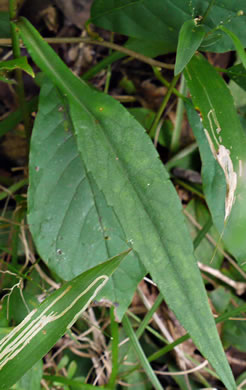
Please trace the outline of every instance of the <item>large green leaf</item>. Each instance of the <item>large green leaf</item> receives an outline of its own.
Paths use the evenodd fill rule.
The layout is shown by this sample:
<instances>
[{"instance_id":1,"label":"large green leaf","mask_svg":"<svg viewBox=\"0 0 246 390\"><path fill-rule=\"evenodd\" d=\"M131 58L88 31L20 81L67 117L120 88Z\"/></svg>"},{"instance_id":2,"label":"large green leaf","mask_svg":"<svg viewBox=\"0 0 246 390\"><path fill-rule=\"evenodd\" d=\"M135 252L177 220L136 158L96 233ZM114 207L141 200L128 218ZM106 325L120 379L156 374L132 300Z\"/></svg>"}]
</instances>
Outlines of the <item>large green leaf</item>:
<instances>
[{"instance_id":1,"label":"large green leaf","mask_svg":"<svg viewBox=\"0 0 246 390\"><path fill-rule=\"evenodd\" d=\"M35 122L32 136L30 158L30 185L28 194L29 204L29 225L38 250L41 256L47 263L49 267L65 280L69 280L105 260L128 248L125 234L112 208L108 207L102 192L98 188L91 174L87 172L77 148L72 124L69 118L69 113L63 98L57 93L56 89L49 80L44 80L41 90L38 113ZM121 318L129 305L137 285L145 274L145 270L139 260L137 255L132 252L113 275L102 293L104 297L118 304L117 309L118 318Z\"/></svg>"},{"instance_id":2,"label":"large green leaf","mask_svg":"<svg viewBox=\"0 0 246 390\"><path fill-rule=\"evenodd\" d=\"M235 389L235 384L227 361L225 357L208 303L202 279L194 258L192 243L185 225L180 202L174 189L151 141L144 130L120 104L112 98L93 89L73 75L50 47L42 39L38 32L23 18L17 25L26 46L35 62L54 82L68 99L70 106L70 112L76 134L78 150L87 170L91 172L98 186L103 192L108 204L112 206L121 224L129 243L138 254L146 269L152 276L170 307L176 314L181 323L188 331L202 353L207 357L218 373L228 389Z\"/></svg>"},{"instance_id":3,"label":"large green leaf","mask_svg":"<svg viewBox=\"0 0 246 390\"><path fill-rule=\"evenodd\" d=\"M96 296L98 292L107 282L110 276L119 265L128 252L124 252L116 257L78 276L69 282L65 283L62 287L53 293L35 309L28 314L26 318L5 337L0 342L0 390L5 390L15 383L19 378L48 352L57 341L76 321L82 313Z\"/></svg>"},{"instance_id":4,"label":"large green leaf","mask_svg":"<svg viewBox=\"0 0 246 390\"><path fill-rule=\"evenodd\" d=\"M245 234L246 224L246 187L245 183L246 145L246 137L241 125L235 109L232 97L228 88L224 81L216 71L203 56L199 55L193 58L187 67L185 74L186 80L191 92L193 103L200 112L201 118L191 109L188 108L189 117L200 148L203 165L203 171L204 189L207 201L210 208L215 225L223 236L224 242L227 248L237 259L242 266L245 262L246 254Z\"/></svg>"},{"instance_id":5,"label":"large green leaf","mask_svg":"<svg viewBox=\"0 0 246 390\"><path fill-rule=\"evenodd\" d=\"M170 51L176 50L179 30L185 21L192 18L203 16L212 0L171 0L133 0L95 0L91 10L92 22L97 25L103 28L143 40L158 41L170 47ZM204 23L210 31L222 23L238 36L238 37L246 48L246 36L244 27L246 22L246 5L244 0L237 0L235 3L230 0L217 0L208 14ZM208 34L202 45L203 50L207 50L217 52L223 52L234 49L229 37L218 31L215 31Z\"/></svg>"}]
</instances>

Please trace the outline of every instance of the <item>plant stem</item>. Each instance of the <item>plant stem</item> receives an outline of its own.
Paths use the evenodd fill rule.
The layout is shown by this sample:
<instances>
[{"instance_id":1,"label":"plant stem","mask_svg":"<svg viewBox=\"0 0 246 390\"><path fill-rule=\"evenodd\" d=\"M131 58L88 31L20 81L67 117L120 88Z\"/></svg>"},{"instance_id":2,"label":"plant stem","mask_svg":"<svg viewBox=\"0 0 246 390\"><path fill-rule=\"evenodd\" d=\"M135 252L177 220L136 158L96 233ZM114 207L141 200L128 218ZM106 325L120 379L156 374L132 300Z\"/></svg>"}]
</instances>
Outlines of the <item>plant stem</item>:
<instances>
[{"instance_id":1,"label":"plant stem","mask_svg":"<svg viewBox=\"0 0 246 390\"><path fill-rule=\"evenodd\" d=\"M12 242L11 258L11 262L13 266L17 267L18 261L18 254L19 238L20 228L20 224L23 218L23 211L24 210L20 209L18 211L17 209L15 216L14 215L14 220L15 224L13 226L12 234L12 238L11 242Z\"/></svg>"},{"instance_id":2,"label":"plant stem","mask_svg":"<svg viewBox=\"0 0 246 390\"><path fill-rule=\"evenodd\" d=\"M152 368L142 348L132 327L130 321L126 315L125 314L122 321L123 325L123 326L131 342L145 372L151 382L153 386L156 390L163 390L163 388Z\"/></svg>"},{"instance_id":3,"label":"plant stem","mask_svg":"<svg viewBox=\"0 0 246 390\"><path fill-rule=\"evenodd\" d=\"M127 56L132 57L138 60L146 63L150 65L150 66L154 66L166 69L174 69L174 65L161 62L162 61L155 60L151 58L139 53L127 48L111 42L102 40L98 40L89 38L77 37L66 37L62 38L43 38L46 42L50 44L73 43L81 43L93 45L97 45L110 48L111 49L122 53ZM0 41L0 46L9 46L12 42L6 38L2 38Z\"/></svg>"},{"instance_id":4,"label":"plant stem","mask_svg":"<svg viewBox=\"0 0 246 390\"><path fill-rule=\"evenodd\" d=\"M209 215L209 217L207 221L203 227L202 230L199 231L193 242L194 250L198 247L200 243L206 235L212 226L213 224L211 215Z\"/></svg>"},{"instance_id":5,"label":"plant stem","mask_svg":"<svg viewBox=\"0 0 246 390\"><path fill-rule=\"evenodd\" d=\"M107 94L109 90L110 81L112 73L111 70L111 64L108 64L107 69L106 76L106 80L104 89L104 93L106 93ZM113 32L111 35L111 37L110 42L112 43L113 42L114 34ZM112 49L109 49L109 57L112 53Z\"/></svg>"},{"instance_id":6,"label":"plant stem","mask_svg":"<svg viewBox=\"0 0 246 390\"><path fill-rule=\"evenodd\" d=\"M161 294L159 294L151 308L147 313L145 316L136 332L136 335L138 339L140 338L148 324L152 317L152 316L158 308L162 302L163 300L163 298Z\"/></svg>"},{"instance_id":7,"label":"plant stem","mask_svg":"<svg viewBox=\"0 0 246 390\"><path fill-rule=\"evenodd\" d=\"M156 338L166 344L169 342L159 333L159 332L155 330L151 327L150 326L146 326L145 329L155 336ZM129 317L133 318L138 324L142 322L142 320L133 313L132 312L128 310L126 313L127 313ZM137 332L136 333L137 335Z\"/></svg>"},{"instance_id":8,"label":"plant stem","mask_svg":"<svg viewBox=\"0 0 246 390\"><path fill-rule=\"evenodd\" d=\"M0 192L0 200L2 200L9 196L12 196L14 192L18 191L19 189L28 184L28 179L24 179L20 181L16 183L15 183L12 185L7 189Z\"/></svg>"},{"instance_id":9,"label":"plant stem","mask_svg":"<svg viewBox=\"0 0 246 390\"><path fill-rule=\"evenodd\" d=\"M108 56L95 65L82 75L82 79L86 81L89 80L98 73L102 70L106 68L114 62L121 59L125 57L125 54L118 52L114 52L114 53Z\"/></svg>"},{"instance_id":10,"label":"plant stem","mask_svg":"<svg viewBox=\"0 0 246 390\"><path fill-rule=\"evenodd\" d=\"M170 83L163 77L159 68L154 66L152 68L154 73L156 77L162 84L168 88L170 88ZM180 98L184 100L188 99L185 97L187 96L182 95L176 88L173 88L173 93Z\"/></svg>"},{"instance_id":11,"label":"plant stem","mask_svg":"<svg viewBox=\"0 0 246 390\"><path fill-rule=\"evenodd\" d=\"M178 75L176 76L175 76L170 84L169 89L165 97L164 98L162 103L156 115L152 125L149 131L149 133L153 132L153 133L155 132L161 117L164 111L172 93L173 93L173 90L179 78L179 75Z\"/></svg>"},{"instance_id":12,"label":"plant stem","mask_svg":"<svg viewBox=\"0 0 246 390\"><path fill-rule=\"evenodd\" d=\"M173 154L179 149L180 145L180 138L182 127L183 118L184 112L184 103L183 99L179 98L178 101L176 115L176 119L172 137L170 149L171 153ZM187 88L184 76L182 73L181 80L180 89L180 93L185 96L187 92Z\"/></svg>"},{"instance_id":13,"label":"plant stem","mask_svg":"<svg viewBox=\"0 0 246 390\"><path fill-rule=\"evenodd\" d=\"M195 142L187 146L172 157L165 165L166 169L169 171L174 167L178 164L176 163L181 160L187 156L195 151L198 147L197 143Z\"/></svg>"},{"instance_id":14,"label":"plant stem","mask_svg":"<svg viewBox=\"0 0 246 390\"><path fill-rule=\"evenodd\" d=\"M23 118L28 148L29 149L31 130L30 118L28 113L28 109L26 103L25 95L23 78L21 69L16 69L15 72L17 84L16 86L16 90L18 98L18 102L20 107L23 114ZM11 22L10 24L11 28L11 37L12 43L13 55L16 59L21 57L21 52L19 43L19 39L15 24L13 22L17 17L17 0L9 0L9 14Z\"/></svg>"},{"instance_id":15,"label":"plant stem","mask_svg":"<svg viewBox=\"0 0 246 390\"><path fill-rule=\"evenodd\" d=\"M114 306L111 306L110 311L111 328L112 348L112 369L109 381L107 387L109 389L110 389L114 390L115 388L117 375L118 373L118 356L119 348L118 350L119 339L119 335L118 324L115 320L114 311Z\"/></svg>"}]
</instances>

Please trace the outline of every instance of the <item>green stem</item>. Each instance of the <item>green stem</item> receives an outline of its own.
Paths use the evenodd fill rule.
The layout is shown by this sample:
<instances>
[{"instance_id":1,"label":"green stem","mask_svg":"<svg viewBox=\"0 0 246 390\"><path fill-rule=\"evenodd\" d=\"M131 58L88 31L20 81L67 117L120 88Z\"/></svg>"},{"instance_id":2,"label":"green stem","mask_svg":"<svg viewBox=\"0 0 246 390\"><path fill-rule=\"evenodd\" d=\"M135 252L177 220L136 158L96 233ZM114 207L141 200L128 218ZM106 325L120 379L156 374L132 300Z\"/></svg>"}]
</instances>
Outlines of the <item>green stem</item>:
<instances>
[{"instance_id":1,"label":"green stem","mask_svg":"<svg viewBox=\"0 0 246 390\"><path fill-rule=\"evenodd\" d=\"M17 16L17 0L9 0L9 14L10 20L15 20Z\"/></svg>"},{"instance_id":2,"label":"green stem","mask_svg":"<svg viewBox=\"0 0 246 390\"><path fill-rule=\"evenodd\" d=\"M147 326L144 328L159 340L166 344L169 342L159 333L159 332L155 330L151 327L149 326ZM142 322L142 320L133 313L132 312L128 310L126 313L127 313L129 317L133 318L138 324Z\"/></svg>"},{"instance_id":3,"label":"green stem","mask_svg":"<svg viewBox=\"0 0 246 390\"><path fill-rule=\"evenodd\" d=\"M23 114L23 118L28 148L29 150L29 146L31 131L31 127L30 118L28 113L28 109L26 103L25 95L23 78L21 69L16 69L15 74L17 83L16 87L16 91L18 98L18 102ZM21 58L21 52L19 42L19 37L16 28L15 24L13 22L17 17L17 0L9 0L9 12L11 23L10 22L11 30L11 34L13 54L14 58Z\"/></svg>"},{"instance_id":4,"label":"green stem","mask_svg":"<svg viewBox=\"0 0 246 390\"><path fill-rule=\"evenodd\" d=\"M183 118L184 112L184 103L183 99L179 98L178 101L176 115L176 119L172 137L170 149L171 153L173 154L179 149L180 145L180 138L182 127ZM187 90L188 89L186 85L185 79L183 73L181 77L180 89L180 93L185 96L186 96Z\"/></svg>"},{"instance_id":5,"label":"green stem","mask_svg":"<svg viewBox=\"0 0 246 390\"><path fill-rule=\"evenodd\" d=\"M170 83L163 77L159 68L154 66L152 68L154 73L156 77L162 84L168 88L170 88ZM176 88L173 88L173 93L178 97L184 100L187 100L186 96L181 94Z\"/></svg>"},{"instance_id":6,"label":"green stem","mask_svg":"<svg viewBox=\"0 0 246 390\"><path fill-rule=\"evenodd\" d=\"M111 328L112 348L112 370L109 381L107 387L109 389L110 389L114 390L115 388L117 375L118 373L118 356L119 348L118 350L119 339L119 335L118 324L115 320L114 312L115 308L114 306L111 306L110 311Z\"/></svg>"},{"instance_id":7,"label":"green stem","mask_svg":"<svg viewBox=\"0 0 246 390\"><path fill-rule=\"evenodd\" d=\"M138 339L140 338L148 324L151 319L153 315L156 311L162 302L163 300L163 298L161 294L159 294L151 308L147 313L145 316L136 332L136 335Z\"/></svg>"},{"instance_id":8,"label":"green stem","mask_svg":"<svg viewBox=\"0 0 246 390\"><path fill-rule=\"evenodd\" d=\"M174 178L175 183L176 183L182 186L182 187L195 194L202 199L205 199L205 197L203 193L194 187L187 183L175 177Z\"/></svg>"},{"instance_id":9,"label":"green stem","mask_svg":"<svg viewBox=\"0 0 246 390\"><path fill-rule=\"evenodd\" d=\"M7 189L0 192L0 200L2 200L8 197L9 196L11 196L17 191L24 186L28 184L28 179L24 179L18 182L12 185Z\"/></svg>"},{"instance_id":10,"label":"green stem","mask_svg":"<svg viewBox=\"0 0 246 390\"><path fill-rule=\"evenodd\" d=\"M176 163L181 160L195 151L198 147L197 143L195 142L187 146L183 149L181 150L170 159L168 161L165 165L166 169L169 171L178 164Z\"/></svg>"},{"instance_id":11,"label":"green stem","mask_svg":"<svg viewBox=\"0 0 246 390\"><path fill-rule=\"evenodd\" d=\"M156 390L163 390L163 388L157 377L154 372L142 348L132 327L130 321L126 315L125 314L122 321L123 325L123 326L133 346L138 358L139 359L144 370L149 379L153 386Z\"/></svg>"},{"instance_id":12,"label":"green stem","mask_svg":"<svg viewBox=\"0 0 246 390\"><path fill-rule=\"evenodd\" d=\"M114 62L123 58L127 55L124 54L119 52L115 52L109 56L105 58L95 65L82 75L82 79L86 81L89 80L102 70L106 68Z\"/></svg>"},{"instance_id":13,"label":"green stem","mask_svg":"<svg viewBox=\"0 0 246 390\"><path fill-rule=\"evenodd\" d=\"M19 238L20 228L20 224L23 218L23 209L19 209L21 210L17 210L14 218L14 222L15 222L13 225L11 245L12 249L11 254L11 261L14 266L17 267L18 261L18 254Z\"/></svg>"},{"instance_id":14,"label":"green stem","mask_svg":"<svg viewBox=\"0 0 246 390\"><path fill-rule=\"evenodd\" d=\"M200 243L206 235L212 226L213 224L211 215L210 215L206 223L203 227L198 233L193 242L194 250L198 247Z\"/></svg>"},{"instance_id":15,"label":"green stem","mask_svg":"<svg viewBox=\"0 0 246 390\"><path fill-rule=\"evenodd\" d=\"M165 97L164 98L162 103L156 115L152 125L149 131L149 133L155 133L157 127L159 123L161 116L162 116L165 109L175 86L179 78L179 75L175 76L170 84L168 91Z\"/></svg>"},{"instance_id":16,"label":"green stem","mask_svg":"<svg viewBox=\"0 0 246 390\"><path fill-rule=\"evenodd\" d=\"M112 72L111 71L111 65L110 63L107 67L106 80L105 84L104 93L108 94L109 88ZM112 43L113 42L114 34L113 32L111 35L111 36L110 42ZM109 57L112 53L112 50L110 47L109 52Z\"/></svg>"}]
</instances>

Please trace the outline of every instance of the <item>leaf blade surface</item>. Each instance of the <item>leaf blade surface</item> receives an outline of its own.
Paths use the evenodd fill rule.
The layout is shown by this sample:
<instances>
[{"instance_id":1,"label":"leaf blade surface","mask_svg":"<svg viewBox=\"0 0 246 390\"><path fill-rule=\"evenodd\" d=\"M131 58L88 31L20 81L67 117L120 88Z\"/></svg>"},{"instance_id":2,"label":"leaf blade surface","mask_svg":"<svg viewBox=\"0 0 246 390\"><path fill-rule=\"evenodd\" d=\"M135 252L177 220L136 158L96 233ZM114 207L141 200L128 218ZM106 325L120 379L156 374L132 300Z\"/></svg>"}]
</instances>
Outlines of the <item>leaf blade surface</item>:
<instances>
[{"instance_id":1,"label":"leaf blade surface","mask_svg":"<svg viewBox=\"0 0 246 390\"><path fill-rule=\"evenodd\" d=\"M75 140L74 130L70 119L67 105L52 83L47 79L42 82L39 104L39 109L36 117L31 141L28 200L28 219L30 228L38 250L41 256L52 270L64 280L69 280L120 252L128 249L124 232L112 209L107 204L102 192L98 188L91 174L87 170L80 157ZM130 253L126 261L121 264L101 293L104 298L118 304L116 310L120 320L130 303L136 287L146 272L135 253ZM119 282L124 279L124 284Z\"/></svg>"},{"instance_id":2,"label":"leaf blade surface","mask_svg":"<svg viewBox=\"0 0 246 390\"><path fill-rule=\"evenodd\" d=\"M38 64L65 94L70 104L70 112L76 133L78 149L87 168L93 174L98 186L103 192L108 204L114 208L126 235L128 242L138 254L145 267L151 274L168 303L183 325L190 333L197 346L209 360L229 389L235 389L235 384L223 350L207 300L205 289L193 253L193 247L186 228L180 202L164 168L150 140L143 129L120 104L108 96L91 89L73 75L27 21L22 20L18 25L23 39L32 57ZM160 219L160 210L166 212Z\"/></svg>"},{"instance_id":3,"label":"leaf blade surface","mask_svg":"<svg viewBox=\"0 0 246 390\"><path fill-rule=\"evenodd\" d=\"M193 0L192 3L188 0L154 0L150 2L149 0L95 0L91 10L91 20L98 26L136 38L162 42L170 51L175 51L177 47L179 30L185 21L199 17L204 15L210 3L208 0ZM245 48L246 46L246 38L244 26L246 19L246 6L244 0L239 0L235 3L230 0L221 0L216 2L208 14L204 23L209 30L212 30L205 39L202 46L203 51L223 52L233 50L233 45L229 38L214 29L222 23L226 25L230 30L238 36Z\"/></svg>"}]
</instances>

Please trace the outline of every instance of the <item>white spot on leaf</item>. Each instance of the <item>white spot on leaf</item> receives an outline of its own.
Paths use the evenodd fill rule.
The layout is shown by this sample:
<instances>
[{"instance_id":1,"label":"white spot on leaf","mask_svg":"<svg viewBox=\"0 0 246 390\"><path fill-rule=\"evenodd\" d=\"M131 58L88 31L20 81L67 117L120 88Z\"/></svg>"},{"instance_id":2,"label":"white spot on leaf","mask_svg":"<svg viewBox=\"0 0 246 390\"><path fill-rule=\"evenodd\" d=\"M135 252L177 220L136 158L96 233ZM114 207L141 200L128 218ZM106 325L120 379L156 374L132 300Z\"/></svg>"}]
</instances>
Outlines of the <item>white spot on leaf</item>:
<instances>
[{"instance_id":1,"label":"white spot on leaf","mask_svg":"<svg viewBox=\"0 0 246 390\"><path fill-rule=\"evenodd\" d=\"M214 145L208 132L206 129L204 129L210 148L215 159L216 159L223 170L225 177L227 186L227 190L225 202L225 214L224 221L226 221L230 214L233 205L235 200L235 193L237 185L237 175L234 171L233 164L230 155L230 150L226 149L224 145L219 145L218 152L216 152Z\"/></svg>"},{"instance_id":2,"label":"white spot on leaf","mask_svg":"<svg viewBox=\"0 0 246 390\"><path fill-rule=\"evenodd\" d=\"M222 145L220 145L219 148L218 152L217 159L223 170L226 178L227 188L227 192L225 202L225 220L227 219L230 214L233 205L235 200L235 193L237 185L237 175L234 171L233 169L233 165L232 161L230 157L230 151L227 149Z\"/></svg>"}]
</instances>

